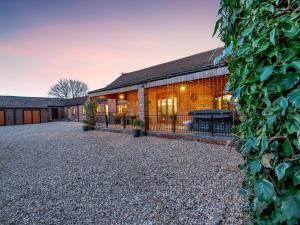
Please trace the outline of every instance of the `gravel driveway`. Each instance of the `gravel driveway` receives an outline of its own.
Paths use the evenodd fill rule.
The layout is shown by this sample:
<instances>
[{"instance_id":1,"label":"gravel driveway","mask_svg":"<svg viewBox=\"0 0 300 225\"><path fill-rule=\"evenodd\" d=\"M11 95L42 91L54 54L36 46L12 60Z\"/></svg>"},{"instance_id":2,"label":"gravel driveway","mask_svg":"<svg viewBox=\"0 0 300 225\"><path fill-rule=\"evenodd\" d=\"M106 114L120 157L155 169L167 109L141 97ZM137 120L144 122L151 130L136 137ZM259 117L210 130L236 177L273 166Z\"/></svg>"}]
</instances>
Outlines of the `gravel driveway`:
<instances>
[{"instance_id":1,"label":"gravel driveway","mask_svg":"<svg viewBox=\"0 0 300 225\"><path fill-rule=\"evenodd\" d=\"M166 224L235 224L243 224L243 199L238 193L242 180L242 176L238 169L238 164L242 162L240 155L234 150L227 147L187 141L173 140L151 137L133 138L129 135L95 131L83 132L79 123L65 122L57 122L47 124L0 127L0 224L130 224L143 225Z\"/></svg>"}]
</instances>

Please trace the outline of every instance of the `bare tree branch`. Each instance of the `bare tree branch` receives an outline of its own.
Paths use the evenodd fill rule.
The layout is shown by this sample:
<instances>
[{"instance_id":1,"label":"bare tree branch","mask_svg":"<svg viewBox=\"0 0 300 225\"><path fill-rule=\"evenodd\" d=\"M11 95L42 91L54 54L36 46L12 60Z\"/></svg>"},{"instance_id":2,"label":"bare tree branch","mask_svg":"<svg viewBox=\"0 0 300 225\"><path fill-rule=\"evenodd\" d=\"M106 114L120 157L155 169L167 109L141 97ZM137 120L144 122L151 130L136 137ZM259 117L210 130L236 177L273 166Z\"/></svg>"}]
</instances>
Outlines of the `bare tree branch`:
<instances>
[{"instance_id":1,"label":"bare tree branch","mask_svg":"<svg viewBox=\"0 0 300 225\"><path fill-rule=\"evenodd\" d=\"M78 80L64 79L60 79L57 84L53 85L48 92L48 95L54 97L65 99L70 98L85 96L87 95L88 87L85 83Z\"/></svg>"}]
</instances>

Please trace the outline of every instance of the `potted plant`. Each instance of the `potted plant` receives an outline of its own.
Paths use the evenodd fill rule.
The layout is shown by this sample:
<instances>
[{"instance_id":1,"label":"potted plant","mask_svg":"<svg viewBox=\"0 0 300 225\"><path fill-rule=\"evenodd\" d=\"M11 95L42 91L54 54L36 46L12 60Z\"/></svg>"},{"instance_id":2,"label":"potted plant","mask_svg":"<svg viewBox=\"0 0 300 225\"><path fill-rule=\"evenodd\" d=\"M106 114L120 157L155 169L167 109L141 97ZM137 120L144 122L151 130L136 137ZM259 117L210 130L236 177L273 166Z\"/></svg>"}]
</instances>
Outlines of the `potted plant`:
<instances>
[{"instance_id":1,"label":"potted plant","mask_svg":"<svg viewBox=\"0 0 300 225\"><path fill-rule=\"evenodd\" d=\"M141 135L141 127L142 127L144 123L141 119L138 118L134 120L133 123L133 129L134 127L133 132L133 137L140 137Z\"/></svg>"}]
</instances>

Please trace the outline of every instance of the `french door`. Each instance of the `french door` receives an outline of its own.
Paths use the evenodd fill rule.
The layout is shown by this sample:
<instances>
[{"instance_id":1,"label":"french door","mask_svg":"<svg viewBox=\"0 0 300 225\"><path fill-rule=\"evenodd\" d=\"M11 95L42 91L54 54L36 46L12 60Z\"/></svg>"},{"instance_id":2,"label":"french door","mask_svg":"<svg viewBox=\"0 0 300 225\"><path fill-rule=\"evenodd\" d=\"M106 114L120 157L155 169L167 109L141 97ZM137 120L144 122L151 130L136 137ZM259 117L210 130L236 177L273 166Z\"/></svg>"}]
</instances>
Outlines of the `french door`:
<instances>
[{"instance_id":1,"label":"french door","mask_svg":"<svg viewBox=\"0 0 300 225\"><path fill-rule=\"evenodd\" d=\"M161 122L171 122L174 115L175 116L177 113L177 97L171 97L167 98L161 98L157 99L157 107L158 111L157 112L158 116L158 120Z\"/></svg>"}]
</instances>

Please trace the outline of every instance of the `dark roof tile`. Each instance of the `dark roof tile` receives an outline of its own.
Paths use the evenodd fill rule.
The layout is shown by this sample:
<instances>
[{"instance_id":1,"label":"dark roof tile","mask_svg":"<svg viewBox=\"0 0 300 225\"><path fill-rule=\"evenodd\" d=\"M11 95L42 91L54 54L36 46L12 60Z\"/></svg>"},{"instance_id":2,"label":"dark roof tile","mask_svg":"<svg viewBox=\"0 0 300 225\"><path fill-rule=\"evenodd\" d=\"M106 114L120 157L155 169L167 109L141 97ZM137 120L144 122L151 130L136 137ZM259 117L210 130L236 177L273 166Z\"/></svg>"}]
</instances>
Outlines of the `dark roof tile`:
<instances>
[{"instance_id":1,"label":"dark roof tile","mask_svg":"<svg viewBox=\"0 0 300 225\"><path fill-rule=\"evenodd\" d=\"M50 106L56 107L60 107L74 105L79 105L84 104L87 98L88 97L83 97L68 99L67 100L63 99L56 98L36 97L31 97L11 96L0 96L0 108L46 108Z\"/></svg>"},{"instance_id":2,"label":"dark roof tile","mask_svg":"<svg viewBox=\"0 0 300 225\"><path fill-rule=\"evenodd\" d=\"M213 68L224 65L226 65L226 61L223 61L218 65L213 64L214 60L217 56L221 55L223 48L216 48L218 49L211 50L169 62L150 67L140 70L128 73L123 74L110 84L104 88L98 89L88 93L93 93L101 91L110 90L114 89L148 82L182 75L193 72L205 70Z\"/></svg>"}]
</instances>

